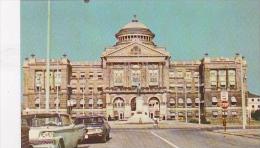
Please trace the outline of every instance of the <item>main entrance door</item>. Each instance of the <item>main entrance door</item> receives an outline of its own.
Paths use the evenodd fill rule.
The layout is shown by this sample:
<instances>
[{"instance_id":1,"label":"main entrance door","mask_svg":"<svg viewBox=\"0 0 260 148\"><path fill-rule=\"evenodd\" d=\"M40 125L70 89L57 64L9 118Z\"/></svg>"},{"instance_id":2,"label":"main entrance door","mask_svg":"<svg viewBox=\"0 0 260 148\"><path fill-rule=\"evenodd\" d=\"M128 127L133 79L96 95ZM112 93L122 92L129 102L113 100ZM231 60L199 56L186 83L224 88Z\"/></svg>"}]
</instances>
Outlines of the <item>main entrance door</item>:
<instances>
[{"instance_id":1,"label":"main entrance door","mask_svg":"<svg viewBox=\"0 0 260 148\"><path fill-rule=\"evenodd\" d=\"M124 118L124 113L120 113L119 118L119 120L123 120Z\"/></svg>"},{"instance_id":2,"label":"main entrance door","mask_svg":"<svg viewBox=\"0 0 260 148\"><path fill-rule=\"evenodd\" d=\"M150 118L153 119L154 117L154 113L150 112Z\"/></svg>"}]
</instances>

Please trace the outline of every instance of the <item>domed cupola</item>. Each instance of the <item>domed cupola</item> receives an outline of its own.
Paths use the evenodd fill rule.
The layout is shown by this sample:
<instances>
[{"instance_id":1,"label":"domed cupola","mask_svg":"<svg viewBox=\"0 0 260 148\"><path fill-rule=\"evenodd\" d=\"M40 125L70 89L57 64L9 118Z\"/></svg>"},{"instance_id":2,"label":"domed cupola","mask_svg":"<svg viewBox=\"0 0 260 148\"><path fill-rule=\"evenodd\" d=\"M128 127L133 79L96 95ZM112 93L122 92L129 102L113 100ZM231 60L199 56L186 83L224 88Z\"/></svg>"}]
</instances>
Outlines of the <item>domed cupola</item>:
<instances>
[{"instance_id":1,"label":"domed cupola","mask_svg":"<svg viewBox=\"0 0 260 148\"><path fill-rule=\"evenodd\" d=\"M119 32L115 34L116 39L117 37L117 41L116 45L123 44L125 44L130 43L134 41L139 41L145 44L149 44L154 45L153 40L154 36L155 37L154 33L151 32L149 28L142 23L140 22L136 19L136 15L134 15L134 19L119 30Z\"/></svg>"}]
</instances>

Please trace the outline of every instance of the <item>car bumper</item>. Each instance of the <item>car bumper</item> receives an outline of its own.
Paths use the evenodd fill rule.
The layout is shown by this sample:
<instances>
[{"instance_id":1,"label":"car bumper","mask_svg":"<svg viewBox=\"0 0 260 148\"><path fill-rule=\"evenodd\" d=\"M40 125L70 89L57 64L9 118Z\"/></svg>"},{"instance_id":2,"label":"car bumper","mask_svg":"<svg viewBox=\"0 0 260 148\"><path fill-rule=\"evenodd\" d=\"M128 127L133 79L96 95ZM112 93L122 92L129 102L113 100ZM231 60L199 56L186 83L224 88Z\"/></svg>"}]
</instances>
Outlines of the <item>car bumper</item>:
<instances>
[{"instance_id":1,"label":"car bumper","mask_svg":"<svg viewBox=\"0 0 260 148\"><path fill-rule=\"evenodd\" d=\"M58 148L58 145L50 144L42 144L38 145L33 145L33 148Z\"/></svg>"},{"instance_id":2,"label":"car bumper","mask_svg":"<svg viewBox=\"0 0 260 148\"><path fill-rule=\"evenodd\" d=\"M58 148L58 144L55 139L47 139L43 140L30 140L30 144L34 147L32 148Z\"/></svg>"},{"instance_id":3,"label":"car bumper","mask_svg":"<svg viewBox=\"0 0 260 148\"><path fill-rule=\"evenodd\" d=\"M104 136L104 133L88 133L86 134L85 135L85 140L88 139L100 138Z\"/></svg>"}]
</instances>

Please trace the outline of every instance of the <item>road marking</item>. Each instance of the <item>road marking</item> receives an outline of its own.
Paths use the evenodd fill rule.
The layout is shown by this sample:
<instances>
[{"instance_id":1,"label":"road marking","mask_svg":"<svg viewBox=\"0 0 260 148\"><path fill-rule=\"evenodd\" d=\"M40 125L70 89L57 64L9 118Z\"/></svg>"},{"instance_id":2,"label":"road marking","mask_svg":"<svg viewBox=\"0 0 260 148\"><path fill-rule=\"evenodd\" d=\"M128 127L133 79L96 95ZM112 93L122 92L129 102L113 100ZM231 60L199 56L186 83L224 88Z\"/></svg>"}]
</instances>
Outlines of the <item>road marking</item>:
<instances>
[{"instance_id":1,"label":"road marking","mask_svg":"<svg viewBox=\"0 0 260 148\"><path fill-rule=\"evenodd\" d=\"M179 147L166 139L158 135L152 131L151 130L151 134L152 134L157 137L159 138L171 146L175 148L181 148Z\"/></svg>"}]
</instances>

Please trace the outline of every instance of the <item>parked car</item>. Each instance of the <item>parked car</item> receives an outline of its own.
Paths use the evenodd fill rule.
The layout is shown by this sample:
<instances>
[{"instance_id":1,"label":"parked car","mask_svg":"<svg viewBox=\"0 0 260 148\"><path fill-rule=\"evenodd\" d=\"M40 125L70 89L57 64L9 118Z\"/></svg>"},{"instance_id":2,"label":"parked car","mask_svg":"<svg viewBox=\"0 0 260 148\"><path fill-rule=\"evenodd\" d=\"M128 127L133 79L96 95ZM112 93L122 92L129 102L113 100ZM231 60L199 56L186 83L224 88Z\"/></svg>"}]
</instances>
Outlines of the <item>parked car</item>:
<instances>
[{"instance_id":1,"label":"parked car","mask_svg":"<svg viewBox=\"0 0 260 148\"><path fill-rule=\"evenodd\" d=\"M85 135L85 140L90 139L98 139L102 141L102 142L106 142L109 139L110 135L110 130L111 128L106 120L103 116L80 116L75 118L75 124L84 124L87 131Z\"/></svg>"},{"instance_id":2,"label":"parked car","mask_svg":"<svg viewBox=\"0 0 260 148\"><path fill-rule=\"evenodd\" d=\"M83 124L76 124L78 125L73 124L71 119L69 115L68 114L52 113L38 113L40 114L35 114L25 115L21 117L25 119L30 127L29 136L29 141L33 148L72 148L77 147L77 144L83 140L84 140L84 136L86 131Z\"/></svg>"}]
</instances>

